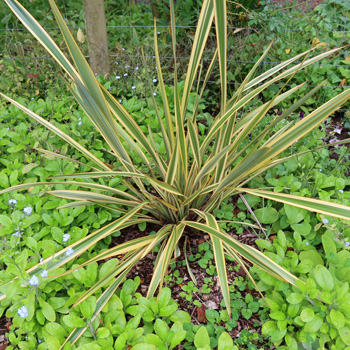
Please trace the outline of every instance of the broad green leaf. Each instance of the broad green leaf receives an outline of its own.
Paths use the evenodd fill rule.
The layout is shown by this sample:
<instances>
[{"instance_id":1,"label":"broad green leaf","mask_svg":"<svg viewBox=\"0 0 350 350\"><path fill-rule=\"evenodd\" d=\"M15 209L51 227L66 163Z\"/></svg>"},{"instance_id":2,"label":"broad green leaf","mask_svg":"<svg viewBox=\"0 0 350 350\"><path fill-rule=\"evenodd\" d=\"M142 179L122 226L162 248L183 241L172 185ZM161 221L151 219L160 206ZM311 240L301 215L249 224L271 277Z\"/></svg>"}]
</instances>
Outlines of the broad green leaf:
<instances>
[{"instance_id":1,"label":"broad green leaf","mask_svg":"<svg viewBox=\"0 0 350 350\"><path fill-rule=\"evenodd\" d=\"M154 329L157 335L164 341L166 340L169 332L170 331L168 326L165 321L164 321L159 318L158 318L155 323L154 325Z\"/></svg>"},{"instance_id":2,"label":"broad green leaf","mask_svg":"<svg viewBox=\"0 0 350 350\"><path fill-rule=\"evenodd\" d=\"M316 281L321 288L327 291L332 291L334 287L334 280L330 272L326 267L319 265L317 265L313 272L314 272L314 276L316 280Z\"/></svg>"},{"instance_id":3,"label":"broad green leaf","mask_svg":"<svg viewBox=\"0 0 350 350\"><path fill-rule=\"evenodd\" d=\"M230 349L234 348L233 347L233 342L232 338L228 333L224 331L220 336L218 342L218 350L225 350L226 346L227 347Z\"/></svg>"},{"instance_id":4,"label":"broad green leaf","mask_svg":"<svg viewBox=\"0 0 350 350\"><path fill-rule=\"evenodd\" d=\"M340 329L339 328L339 333L341 338L346 345L350 345L350 329L348 327L344 327Z\"/></svg>"},{"instance_id":5,"label":"broad green leaf","mask_svg":"<svg viewBox=\"0 0 350 350\"><path fill-rule=\"evenodd\" d=\"M323 320L320 316L316 315L315 315L313 319L304 326L304 330L305 332L314 333L318 331L322 325L323 324Z\"/></svg>"},{"instance_id":6,"label":"broad green leaf","mask_svg":"<svg viewBox=\"0 0 350 350\"><path fill-rule=\"evenodd\" d=\"M195 335L194 342L195 346L198 348L204 347L210 345L210 341L208 333L205 327L203 326L201 326L197 331Z\"/></svg>"},{"instance_id":7,"label":"broad green leaf","mask_svg":"<svg viewBox=\"0 0 350 350\"><path fill-rule=\"evenodd\" d=\"M54 310L52 306L51 305L40 298L39 299L39 303L41 307L43 314L48 321L53 322L56 320L56 315Z\"/></svg>"},{"instance_id":8,"label":"broad green leaf","mask_svg":"<svg viewBox=\"0 0 350 350\"><path fill-rule=\"evenodd\" d=\"M58 339L54 336L48 336L46 339L45 343L46 343L48 350L58 350L60 347L60 343Z\"/></svg>"},{"instance_id":9,"label":"broad green leaf","mask_svg":"<svg viewBox=\"0 0 350 350\"><path fill-rule=\"evenodd\" d=\"M155 345L146 343L139 343L135 345L129 350L155 350L157 349Z\"/></svg>"},{"instance_id":10,"label":"broad green leaf","mask_svg":"<svg viewBox=\"0 0 350 350\"><path fill-rule=\"evenodd\" d=\"M345 323L345 318L342 312L335 309L332 309L330 312L330 318L334 326L338 329L340 329L344 327Z\"/></svg>"},{"instance_id":11,"label":"broad green leaf","mask_svg":"<svg viewBox=\"0 0 350 350\"><path fill-rule=\"evenodd\" d=\"M323 233L322 238L322 243L325 254L329 257L333 254L335 255L337 252L336 246L333 239L327 235Z\"/></svg>"},{"instance_id":12,"label":"broad green leaf","mask_svg":"<svg viewBox=\"0 0 350 350\"><path fill-rule=\"evenodd\" d=\"M271 224L277 221L278 217L278 213L276 209L271 207L266 207L262 208L254 210L254 213L260 223L265 224Z\"/></svg>"},{"instance_id":13,"label":"broad green leaf","mask_svg":"<svg viewBox=\"0 0 350 350\"><path fill-rule=\"evenodd\" d=\"M310 308L306 308L301 312L300 317L302 321L307 323L312 321L315 315L314 311Z\"/></svg>"}]
</instances>

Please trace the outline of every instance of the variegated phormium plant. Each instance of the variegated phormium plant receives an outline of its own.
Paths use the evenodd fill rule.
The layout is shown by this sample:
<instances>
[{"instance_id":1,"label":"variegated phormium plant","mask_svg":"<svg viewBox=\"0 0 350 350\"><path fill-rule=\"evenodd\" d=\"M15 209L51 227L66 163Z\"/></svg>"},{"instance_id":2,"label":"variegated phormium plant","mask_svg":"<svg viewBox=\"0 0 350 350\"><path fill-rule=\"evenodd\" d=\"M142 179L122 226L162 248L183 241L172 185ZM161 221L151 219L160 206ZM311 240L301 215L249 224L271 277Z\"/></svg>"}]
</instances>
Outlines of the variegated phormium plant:
<instances>
[{"instance_id":1,"label":"variegated phormium plant","mask_svg":"<svg viewBox=\"0 0 350 350\"><path fill-rule=\"evenodd\" d=\"M68 186L79 186L81 190L54 190L47 192L58 197L73 200L66 208L84 205L100 205L122 213L121 217L66 248L27 271L30 276L37 274L44 268L52 270L79 256L97 242L118 230L140 223L154 223L162 227L156 234L128 241L101 253L79 267L115 256L123 256L113 270L80 297L76 304L80 303L109 282L108 286L98 300L93 319L97 316L128 272L158 244L160 246L148 292L150 298L162 285L170 261L178 250L180 239L193 229L209 235L213 247L215 262L225 304L230 313L230 299L226 268L225 255L232 257L248 271L244 264L244 258L277 278L295 285L299 279L257 250L239 242L221 229L213 213L223 200L238 194L246 193L343 219L350 218L350 208L339 204L282 193L245 188L251 179L266 170L286 160L278 158L281 153L316 127L350 98L350 90L345 91L323 105L295 124L290 124L271 136L273 126L296 110L311 96L321 88L322 83L292 105L259 133L255 128L269 110L293 94L300 86L295 87L276 95L273 99L245 114L244 107L261 92L280 80L292 77L297 71L338 51L336 49L308 58L309 51L288 60L260 75L256 74L261 61L266 57L266 51L231 97L227 96L227 17L225 0L203 0L183 90L180 95L177 78L176 41L173 0L170 0L171 26L174 60L174 115L171 114L160 64L155 24L155 52L159 85L164 113L164 124L154 100L161 133L165 146L167 155L164 160L155 146L151 133L146 135L118 101L98 82L74 40L54 1L50 0L51 7L70 53L71 64L51 38L33 17L15 0L5 0L14 13L66 72L71 92L109 146L111 152L120 163L119 169L113 170L73 139L45 120L7 96L2 96L78 150L95 165L92 172L57 176L49 182L18 185L0 192L4 193L44 184L56 185L55 179L69 179L64 183ZM198 104L210 75L217 62L220 70L221 98L220 111L203 139L199 138L196 116ZM217 49L207 71L192 117L186 115L189 96L199 72L199 68L205 46L214 20L216 32ZM71 179L93 179L102 177L121 177L128 180L126 192L96 183L76 181ZM125 144L136 153L148 169L148 173L143 173L135 166L126 149ZM74 329L66 341L73 343L82 335L86 328ZM253 135L252 148L242 147L242 143L249 134ZM303 62L292 65L297 59Z\"/></svg>"}]
</instances>

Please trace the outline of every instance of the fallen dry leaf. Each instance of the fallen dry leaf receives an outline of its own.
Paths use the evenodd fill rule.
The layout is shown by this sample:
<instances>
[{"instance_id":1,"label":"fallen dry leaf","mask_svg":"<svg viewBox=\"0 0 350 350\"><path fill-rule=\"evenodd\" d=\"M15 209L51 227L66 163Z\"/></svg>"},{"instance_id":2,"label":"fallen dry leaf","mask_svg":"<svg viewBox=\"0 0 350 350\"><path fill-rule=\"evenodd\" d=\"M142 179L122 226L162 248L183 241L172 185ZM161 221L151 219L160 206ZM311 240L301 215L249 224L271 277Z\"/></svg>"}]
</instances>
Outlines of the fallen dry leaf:
<instances>
[{"instance_id":1,"label":"fallen dry leaf","mask_svg":"<svg viewBox=\"0 0 350 350\"><path fill-rule=\"evenodd\" d=\"M205 314L205 307L202 305L201 307L197 307L196 312L197 310L197 318L200 323L207 323L207 320Z\"/></svg>"}]
</instances>

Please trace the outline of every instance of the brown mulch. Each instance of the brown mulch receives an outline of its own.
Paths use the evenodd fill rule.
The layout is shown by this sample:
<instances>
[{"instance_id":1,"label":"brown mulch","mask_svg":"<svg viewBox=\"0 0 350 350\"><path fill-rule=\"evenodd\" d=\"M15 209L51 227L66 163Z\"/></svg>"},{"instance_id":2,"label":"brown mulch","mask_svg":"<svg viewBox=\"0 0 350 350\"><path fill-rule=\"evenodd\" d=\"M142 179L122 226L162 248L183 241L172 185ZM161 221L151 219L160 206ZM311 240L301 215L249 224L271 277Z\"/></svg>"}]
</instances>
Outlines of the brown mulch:
<instances>
[{"instance_id":1,"label":"brown mulch","mask_svg":"<svg viewBox=\"0 0 350 350\"><path fill-rule=\"evenodd\" d=\"M177 301L180 309L189 313L194 324L205 324L207 321L205 315L205 310L210 309L221 310L220 305L222 298L218 277L208 275L204 269L200 267L196 261L194 262L189 261L190 268L197 281L198 293L193 293L193 301L197 300L202 303L202 307L197 307L180 296L183 291L181 287L191 281L191 279L186 266L180 266L175 269L179 271L179 277L183 279L183 284L176 284L176 282L164 283L171 289L173 299ZM155 254L149 254L132 269L128 276L130 278L140 277L141 283L138 292L145 296L149 285L153 275L154 263L157 255ZM242 330L245 329L257 333L261 333L261 326L256 327L256 324L260 324L259 315L253 314L251 318L248 320L241 316L237 321L237 327L228 333L234 338L238 338ZM209 236L198 233L190 232L188 236L187 254L189 255L189 245L191 248L191 254L196 255L198 251L198 246L206 241L210 241ZM113 239L113 245L119 244L128 240L137 238L148 234L149 233L139 231L137 227L129 228L123 232L120 237ZM258 238L256 234L247 231L239 235L230 232L231 236L241 242L257 248L255 241ZM236 263L227 261L228 282L231 283L238 277L246 277L245 271L241 268L236 272ZM210 286L211 292L208 294L201 293L201 289L204 282L204 278L210 277L214 283ZM241 291L243 300L248 293L259 299L260 297L259 293L255 290L249 290L247 286L244 291ZM181 254L177 261L178 262L185 260L183 249L183 242L180 241ZM157 227L147 227L147 231L157 231ZM174 272L169 270L169 273Z\"/></svg>"},{"instance_id":2,"label":"brown mulch","mask_svg":"<svg viewBox=\"0 0 350 350\"><path fill-rule=\"evenodd\" d=\"M4 314L0 319L0 350L5 350L6 348L9 344L7 341L7 339L5 336L5 334L9 331L8 327L9 327L11 323L10 319L6 318L6 317Z\"/></svg>"}]
</instances>

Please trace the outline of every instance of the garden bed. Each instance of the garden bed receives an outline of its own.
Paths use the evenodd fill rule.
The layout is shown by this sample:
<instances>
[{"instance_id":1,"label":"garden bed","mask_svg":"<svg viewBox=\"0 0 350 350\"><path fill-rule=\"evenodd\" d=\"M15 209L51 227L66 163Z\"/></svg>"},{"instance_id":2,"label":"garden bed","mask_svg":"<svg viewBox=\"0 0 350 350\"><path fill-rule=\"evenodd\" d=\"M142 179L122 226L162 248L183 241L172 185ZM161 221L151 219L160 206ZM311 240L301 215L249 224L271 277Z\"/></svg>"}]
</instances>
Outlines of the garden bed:
<instances>
[{"instance_id":1,"label":"garden bed","mask_svg":"<svg viewBox=\"0 0 350 350\"><path fill-rule=\"evenodd\" d=\"M123 142L137 171L148 176L139 187L143 190L136 194L151 207L128 207L125 197L119 204L89 205L60 209L76 197L64 197L64 191L79 189L78 184L65 185L61 183L36 187L37 182L77 172L88 172L94 163L69 146L9 103L2 103L0 111L0 189L3 193L0 202L0 287L10 296L0 303L0 349L58 349L75 326L89 328L78 344L83 349L110 349L125 336L129 338L121 349L148 343L163 349L161 342L170 345L174 332L183 338L173 349L217 348L228 333L231 348L254 350L261 349L297 350L298 346L343 349L350 344L348 335L349 297L350 225L344 218L350 204L349 142L341 145L336 142L349 138L350 127L348 102L340 110L312 130L311 134L298 138L288 133L298 122L302 130L320 105L347 89L349 52L343 50L298 73L281 92L304 82L309 82L276 107L269 108L261 123L241 140L235 151L255 152L255 142L274 144L267 134L257 141L255 137L271 126L271 135L281 133L294 138L292 144L279 155L287 160L253 177L249 184L251 193L244 194L245 204L237 191L234 197L223 200L201 223L216 222L224 238L225 247L227 291L220 280L220 265L214 257L216 231L200 231L195 220L214 194L203 196L201 206L193 200L194 210L176 221L178 207L167 217L167 210L180 203L187 188L180 175L168 186L162 184L161 169L156 157L143 158L132 143ZM317 42L325 40L315 55L342 43L345 37L338 37L335 29L344 28L344 9L329 0L309 12L269 10L251 12L248 25L260 28L245 32L229 29L229 43L237 42L242 51L229 49L228 94L234 93L267 44L266 36L277 37L276 42L260 66L259 74ZM111 139L107 142L95 129L98 120L86 114L72 97L50 61L41 66L31 60L26 67L10 60L4 60L0 69L6 93L75 139L111 170L121 171L123 162L110 151ZM163 125L166 112L161 96L162 88L152 55L145 57L149 67L147 77L135 42L120 36L110 52L119 56L113 59L113 75L96 79L112 94L132 117L162 158L169 161L154 104L158 105ZM83 293L131 257L130 252L108 257L81 269L77 266L113 248L145 236L153 240L162 228L175 222L179 226L184 221L188 225L173 249L176 260L171 260L159 299L145 299L166 241L159 240L132 269L96 318L91 317L98 298L113 282L114 277L76 308L71 308ZM220 72L216 68L209 77L209 83L197 110L198 144L202 144L222 111L218 101ZM164 63L165 87L170 113L175 116L173 79L175 61L168 60L170 36L168 27L158 33ZM120 231L116 229L79 253L76 259L69 258L79 247L76 243L133 211L137 222ZM255 196L262 190L274 195L288 194L328 201L335 218L314 203L309 203L311 211L291 206L293 202L273 201L267 196ZM280 275L271 275L246 262L246 270L236 264L231 249L251 246L265 268L281 266ZM274 98L282 85L273 84L246 104L237 115L239 122L251 111ZM89 182L113 188L120 193L134 194L135 178L131 174L124 183L119 176L101 178ZM194 32L180 27L182 23L189 24L196 17L193 9L179 17L178 39L183 43L193 39ZM279 117L326 77L331 82L283 118ZM24 51L18 45L16 53L37 55L40 51L23 34L12 34L23 39ZM330 8L335 9L332 31L323 22L313 21ZM188 95L187 116L192 115L198 94L195 87ZM74 9L66 8L68 25L80 24L82 19ZM121 7L120 21L139 16L136 9ZM211 32L203 66L207 66L215 44L215 34ZM179 62L179 90L183 91L186 68L180 57ZM4 189L24 183L34 183L22 192L8 193ZM188 167L199 162L191 138ZM14 282L11 291L1 284L21 275L22 286ZM39 15L42 21L51 21L49 11L43 8ZM71 269L70 274L55 279L47 278L49 273L62 274ZM48 190L62 191L59 199L44 193ZM207 145L204 158L213 151L214 138ZM58 253L66 262L61 266L51 256ZM159 213L154 203L170 200ZM151 43L152 34L142 32L142 41ZM178 55L187 56L186 45L179 45ZM232 169L240 166L242 157L232 160ZM39 269L29 276L25 271L38 264ZM148 223L147 210L158 214ZM290 26L296 25L299 17L301 23L293 35ZM167 8L158 21L166 23ZM243 27L235 16L230 24ZM109 16L113 21L115 9L111 5ZM257 283L258 289L249 278L248 271ZM102 194L101 187L89 193ZM42 154L37 148L52 152ZM190 129L188 116L185 129ZM258 225L264 226L265 236ZM145 165L151 159L152 166Z\"/></svg>"}]
</instances>

